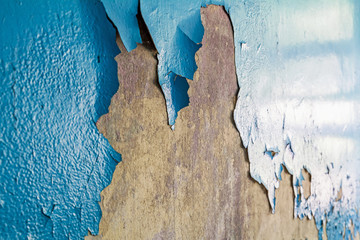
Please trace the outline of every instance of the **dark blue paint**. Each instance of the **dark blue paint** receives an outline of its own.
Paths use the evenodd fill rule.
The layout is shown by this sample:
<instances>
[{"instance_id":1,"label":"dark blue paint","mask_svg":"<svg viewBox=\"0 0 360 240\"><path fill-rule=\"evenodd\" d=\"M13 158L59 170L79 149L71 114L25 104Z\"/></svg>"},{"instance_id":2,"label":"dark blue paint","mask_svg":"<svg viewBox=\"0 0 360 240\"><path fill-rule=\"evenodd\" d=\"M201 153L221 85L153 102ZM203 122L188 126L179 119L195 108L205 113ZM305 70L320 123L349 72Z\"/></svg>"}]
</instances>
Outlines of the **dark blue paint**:
<instances>
[{"instance_id":1,"label":"dark blue paint","mask_svg":"<svg viewBox=\"0 0 360 240\"><path fill-rule=\"evenodd\" d=\"M175 74L171 71L168 75L170 79L171 85L172 94L176 100L174 103L175 111L176 113L183 108L189 105L189 98L187 94L188 88L189 90L189 85L186 79L186 78L180 76Z\"/></svg>"},{"instance_id":2,"label":"dark blue paint","mask_svg":"<svg viewBox=\"0 0 360 240\"><path fill-rule=\"evenodd\" d=\"M119 51L115 42L116 31L107 19L103 5L97 0L86 1L76 0L52 1L48 0L26 1L1 1L0 12L1 25L0 40L0 99L1 113L0 128L0 239L79 239L88 234L88 230L94 234L98 234L98 226L101 216L101 210L98 204L100 200L100 191L110 183L116 165L122 157L112 149L108 142L98 131L95 125L96 120L106 112L112 96L117 90L118 84L116 73L117 66L113 58Z\"/></svg>"}]
</instances>

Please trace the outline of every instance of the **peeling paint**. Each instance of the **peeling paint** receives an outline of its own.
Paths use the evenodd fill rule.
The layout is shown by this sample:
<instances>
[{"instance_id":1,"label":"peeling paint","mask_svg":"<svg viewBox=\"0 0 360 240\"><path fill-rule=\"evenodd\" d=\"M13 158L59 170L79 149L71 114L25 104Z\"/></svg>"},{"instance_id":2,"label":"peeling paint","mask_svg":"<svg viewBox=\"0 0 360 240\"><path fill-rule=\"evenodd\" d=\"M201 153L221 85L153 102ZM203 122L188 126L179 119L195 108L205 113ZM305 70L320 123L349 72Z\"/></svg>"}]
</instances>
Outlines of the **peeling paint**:
<instances>
[{"instance_id":1,"label":"peeling paint","mask_svg":"<svg viewBox=\"0 0 360 240\"><path fill-rule=\"evenodd\" d=\"M101 117L97 123L98 129L109 141L116 151L123 153L123 161L116 167L111 184L101 193L102 199L100 204L103 215L100 223L99 236L86 239L210 239L265 239L269 240L288 239L316 239L317 232L314 220L293 219L293 190L291 186L291 177L287 171L283 171L279 189L276 193L277 203L276 214L272 216L267 203L265 188L254 181L250 176L246 150L240 146L241 142L232 117L238 91L238 86L235 72L233 32L229 17L222 7L213 5L201 9L201 19L205 29L202 46L196 54L197 71L194 76L194 81L189 81L189 106L180 111L176 124L176 131L171 131L167 126L166 104L158 82L156 51L141 44L133 51L119 54L116 58L118 65L118 76L120 87L112 99L108 114ZM122 50L121 41L118 37L117 42Z\"/></svg>"},{"instance_id":2,"label":"peeling paint","mask_svg":"<svg viewBox=\"0 0 360 240\"><path fill-rule=\"evenodd\" d=\"M102 3L96 0L84 1L78 0L52 1L43 0L39 1L1 1L0 13L2 24L0 39L0 104L1 108L0 133L0 239L80 239L89 233L97 234L101 213L99 205L101 191L110 183L115 167L122 157L113 150L106 139L98 132L95 123L100 116L107 112L111 97L117 91L116 64L113 58L119 52L115 42L116 31L107 19Z\"/></svg>"},{"instance_id":3,"label":"peeling paint","mask_svg":"<svg viewBox=\"0 0 360 240\"><path fill-rule=\"evenodd\" d=\"M182 1L159 1L141 0L115 1L103 0L107 12L119 31L127 50L133 50L141 40L137 19L140 10L158 52L158 78L166 100L169 124L174 126L178 111L189 104L187 79L192 79L197 67L193 56L200 47L204 32L200 17L200 8L210 4L222 5L229 14L234 31L236 71L240 88L234 117L244 145L248 148L251 176L266 187L270 204L274 212L276 207L275 191L279 186L283 166L293 175L294 201L294 217L315 217L321 239L324 222L329 239L347 238L360 230L360 178L359 174L360 118L360 71L360 2L355 0L285 1L186 0ZM98 205L99 193L109 182L120 156L97 131L94 122L104 113L117 86L114 57L118 51L115 44L115 31L106 19L103 7L98 1L66 1L58 3L43 0L38 2L9 1L1 4L2 27L0 47L2 130L0 141L1 161L0 205L1 229L9 239L58 238L80 238L89 231L96 234L101 214ZM304 197L303 169L311 175L311 195Z\"/></svg>"},{"instance_id":4,"label":"peeling paint","mask_svg":"<svg viewBox=\"0 0 360 240\"><path fill-rule=\"evenodd\" d=\"M270 203L275 211L275 190L279 185L278 171L284 166L293 175L294 201L294 216L299 218L308 217L315 217L321 240L323 223L326 222L326 232L329 239L349 238L351 222L355 223L355 230L359 231L360 224L358 210L360 203L358 170L360 170L358 151L360 130L358 121L360 112L359 89L359 75L357 71L360 55L358 46L359 40L358 36L359 28L354 27L360 22L357 18L359 10L357 1L345 1L289 2L281 1L277 4L258 3L248 7L247 12L253 15L246 15L240 20L232 18L236 37L236 26L243 26L239 40L247 43L246 51L241 48L236 49L236 61L240 90L235 111L235 120L244 144L248 148L249 158L251 163L250 170L251 176L267 188ZM311 194L307 199L304 195L302 169L311 174ZM262 153L271 147L279 149L277 156L271 157ZM241 16L243 9L231 8L230 15ZM342 200L336 201L339 190L346 185ZM267 15L263 15L255 9L271 9Z\"/></svg>"},{"instance_id":5,"label":"peeling paint","mask_svg":"<svg viewBox=\"0 0 360 240\"><path fill-rule=\"evenodd\" d=\"M194 54L199 47L203 33L199 15L200 7L209 4L223 5L230 17L234 31L236 71L240 88L234 117L244 145L248 148L251 176L266 187L271 207L275 212L275 191L278 187L283 166L293 175L294 199L294 217L315 217L319 232L319 239L322 235L322 227L325 220L328 238L337 239L350 236L352 224L355 232L360 230L359 208L360 202L359 151L360 142L359 133L360 106L359 95L360 78L358 69L360 61L360 3L354 0L308 1L234 1L230 0L216 1L155 1L140 0L140 9L158 52L158 65L159 81L165 95L170 126L174 125L178 110L187 104L187 87L177 90L174 86L174 79L176 75L191 79L196 69ZM305 199L302 189L303 168L311 174L311 195ZM342 197L336 201L339 190L342 189Z\"/></svg>"},{"instance_id":6,"label":"peeling paint","mask_svg":"<svg viewBox=\"0 0 360 240\"><path fill-rule=\"evenodd\" d=\"M158 74L159 82L165 96L170 125L174 125L177 113L180 109L188 105L189 102L187 93L188 85L184 78L192 79L197 68L194 57L201 45L200 43L202 39L204 31L201 23L200 10L200 2L191 0L179 1L159 1L145 0L140 2L140 8L144 19L154 42L155 46L158 51ZM180 88L176 86L177 75L182 84Z\"/></svg>"}]
</instances>

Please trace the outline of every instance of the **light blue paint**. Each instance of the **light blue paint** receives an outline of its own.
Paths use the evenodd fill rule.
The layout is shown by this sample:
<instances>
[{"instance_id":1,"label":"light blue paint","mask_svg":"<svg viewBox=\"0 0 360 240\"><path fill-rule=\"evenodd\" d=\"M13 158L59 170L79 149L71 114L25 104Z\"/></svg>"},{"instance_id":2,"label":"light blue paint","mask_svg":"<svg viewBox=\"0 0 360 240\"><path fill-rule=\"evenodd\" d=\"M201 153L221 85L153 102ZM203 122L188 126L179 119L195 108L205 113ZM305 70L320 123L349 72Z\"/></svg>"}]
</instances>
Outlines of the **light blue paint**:
<instances>
[{"instance_id":1,"label":"light blue paint","mask_svg":"<svg viewBox=\"0 0 360 240\"><path fill-rule=\"evenodd\" d=\"M174 87L173 76L178 75L191 79L196 69L194 58L203 34L199 13L200 7L209 4L223 5L229 14L234 29L235 57L236 68L240 90L234 115L244 146L248 148L251 176L268 189L268 195L271 206L275 211L275 190L279 185L280 175L283 165L293 176L295 216L301 218L306 217L315 217L321 239L322 224L327 217L327 233L329 239L342 239L343 235L348 236L351 221L358 233L360 229L359 213L360 203L360 161L359 157L360 135L360 16L359 0L285 1L226 0L164 1L140 0L140 9L158 51L158 64L159 81L165 96L170 125L174 124L180 106L185 106L188 100L185 88L178 90ZM303 196L301 171L304 167L312 175L311 196L307 199ZM337 202L336 197L341 187L344 196ZM276 149L276 155L267 154L269 149ZM125 15L120 8L118 15Z\"/></svg>"},{"instance_id":2,"label":"light blue paint","mask_svg":"<svg viewBox=\"0 0 360 240\"><path fill-rule=\"evenodd\" d=\"M239 81L240 90L235 111L235 120L244 144L248 148L251 176L267 188L269 200L275 211L275 190L279 185L279 177L277 173L283 164L292 175L295 195L294 204L294 215L299 218L314 217L319 229L319 238L321 238L321 223L326 220L328 239L342 239L343 235L349 234L350 223L354 223L357 232L360 226L358 210L360 206L359 177L360 111L359 44L358 32L359 14L356 1L333 1L297 1L261 2L247 3L249 7L230 7L230 14L235 31L237 73ZM311 196L305 200L302 188L302 178L301 171L304 167L311 175ZM262 153L268 148L279 148L279 154L272 158ZM344 196L339 201L335 200L341 188ZM262 14L260 10L267 9L267 14Z\"/></svg>"},{"instance_id":3,"label":"light blue paint","mask_svg":"<svg viewBox=\"0 0 360 240\"><path fill-rule=\"evenodd\" d=\"M142 43L139 26L138 27L138 22L136 16L138 12L139 5L139 1L114 0L102 0L107 13L109 17L113 22L117 29L119 33L123 43L127 51L131 51L137 47L137 43Z\"/></svg>"},{"instance_id":4,"label":"light blue paint","mask_svg":"<svg viewBox=\"0 0 360 240\"><path fill-rule=\"evenodd\" d=\"M188 88L188 84L185 78L192 79L197 68L194 57L200 47L203 34L203 27L201 23L200 12L201 2L192 0L172 1L163 0L157 1L145 0L140 2L140 6L141 12L152 38L158 52L158 74L159 82L165 96L169 120L169 125L174 125L179 110L188 105L189 101L187 92ZM130 0L113 1L111 0L102 0L106 8L107 13L116 26L124 44L128 51L134 49L137 43L141 42L138 27L135 23L135 17L138 10L138 1Z\"/></svg>"},{"instance_id":5,"label":"light blue paint","mask_svg":"<svg viewBox=\"0 0 360 240\"><path fill-rule=\"evenodd\" d=\"M159 82L165 96L169 120L169 125L174 125L177 117L177 112L182 108L188 105L189 100L187 92L188 84L184 78L192 79L197 68L194 57L201 45L200 43L202 39L204 30L201 23L200 10L200 1L187 0L179 1L173 1L161 0L157 1L147 0L142 0L140 4L141 13L148 28L158 52L158 74ZM175 88L177 79L182 81L181 85L187 85L182 88ZM178 78L175 76L181 76Z\"/></svg>"},{"instance_id":6,"label":"light blue paint","mask_svg":"<svg viewBox=\"0 0 360 240\"><path fill-rule=\"evenodd\" d=\"M0 104L1 108L0 135L0 239L80 239L90 232L97 235L101 212L98 203L100 199L100 191L110 183L116 164L121 160L121 156L113 150L106 139L98 132L95 123L99 117L106 112L113 94L117 91L118 85L114 56L119 52L115 42L116 31L106 17L105 11L101 3L95 0L86 1L76 0L52 1L48 0L26 1L8 1L2 0L0 11L1 26L0 39Z\"/></svg>"}]
</instances>

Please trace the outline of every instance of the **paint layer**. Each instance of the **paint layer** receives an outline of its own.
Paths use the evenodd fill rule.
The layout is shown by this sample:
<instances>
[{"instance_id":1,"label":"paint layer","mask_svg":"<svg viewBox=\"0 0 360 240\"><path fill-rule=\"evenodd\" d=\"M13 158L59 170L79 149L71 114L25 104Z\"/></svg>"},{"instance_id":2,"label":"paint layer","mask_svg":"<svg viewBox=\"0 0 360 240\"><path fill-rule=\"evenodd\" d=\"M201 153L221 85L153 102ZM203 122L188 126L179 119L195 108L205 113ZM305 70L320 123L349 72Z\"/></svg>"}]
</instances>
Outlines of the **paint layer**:
<instances>
[{"instance_id":1,"label":"paint layer","mask_svg":"<svg viewBox=\"0 0 360 240\"><path fill-rule=\"evenodd\" d=\"M116 31L106 17L105 11L101 3L95 0L87 1L58 1L42 0L40 1L1 1L0 13L2 28L0 35L0 103L1 109L0 134L0 230L2 239L80 239L89 233L97 234L101 213L98 203L100 199L100 191L110 183L116 165L122 157L112 149L108 142L98 131L95 124L98 118L106 112L112 96L118 87L114 57L119 51L115 43Z\"/></svg>"}]
</instances>

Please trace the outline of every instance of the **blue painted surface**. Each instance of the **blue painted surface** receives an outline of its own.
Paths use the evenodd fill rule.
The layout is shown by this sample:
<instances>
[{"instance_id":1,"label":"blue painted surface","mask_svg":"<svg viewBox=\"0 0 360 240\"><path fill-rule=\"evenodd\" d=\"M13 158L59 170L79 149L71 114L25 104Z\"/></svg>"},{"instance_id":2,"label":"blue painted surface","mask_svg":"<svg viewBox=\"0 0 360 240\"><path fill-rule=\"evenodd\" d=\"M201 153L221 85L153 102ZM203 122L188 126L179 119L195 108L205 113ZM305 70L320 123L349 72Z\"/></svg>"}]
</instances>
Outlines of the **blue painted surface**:
<instances>
[{"instance_id":1,"label":"blue painted surface","mask_svg":"<svg viewBox=\"0 0 360 240\"><path fill-rule=\"evenodd\" d=\"M360 160L358 155L360 143L360 76L359 72L360 62L360 3L356 0L285 1L227 0L164 1L140 0L140 9L158 52L158 71L159 81L165 96L170 126L174 125L178 110L187 105L188 99L186 91L188 87L176 88L174 78L179 75L191 79L196 69L194 56L199 47L203 33L200 18L200 7L209 4L222 5L229 14L234 30L235 54L236 69L240 90L234 115L244 146L248 148L251 176L267 188L270 204L275 212L275 190L279 186L280 174L283 166L293 175L294 199L294 215L299 218L314 217L319 230L319 239L322 235L322 224L326 221L328 239L342 239L342 235L349 236L351 223L355 225L355 231L360 232L359 210L360 206ZM306 200L302 191L302 169L306 169L312 175L311 196ZM276 154L266 154L268 149L276 149ZM341 188L343 195L341 199L336 198ZM119 8L119 14L126 16ZM127 0L128 4L136 0Z\"/></svg>"},{"instance_id":2,"label":"blue painted surface","mask_svg":"<svg viewBox=\"0 0 360 240\"><path fill-rule=\"evenodd\" d=\"M113 150L106 139L98 132L95 123L99 117L106 112L113 94L117 91L118 85L116 72L117 68L114 58L119 52L115 42L116 31L107 19L103 5L97 0L86 1L76 0L52 1L48 0L26 1L2 1L0 11L1 26L0 39L0 100L1 111L0 130L0 239L80 239L89 233L97 234L101 213L98 203L100 199L100 191L110 183L116 164L121 160L121 156Z\"/></svg>"},{"instance_id":3,"label":"blue painted surface","mask_svg":"<svg viewBox=\"0 0 360 240\"><path fill-rule=\"evenodd\" d=\"M140 6L141 12L158 52L158 76L160 85L164 93L167 107L169 124L174 125L179 110L188 105L189 99L187 92L188 88L188 84L185 78L192 79L197 68L194 57L200 46L204 31L203 27L201 23L200 12L201 1L186 0L176 1L161 0L159 1L145 0L140 2ZM107 13L116 26L127 50L129 51L136 48L136 44L141 42L138 25L135 24L135 17L138 11L138 1L130 0L121 0L117 1L109 0L102 0L106 8Z\"/></svg>"},{"instance_id":4,"label":"blue painted surface","mask_svg":"<svg viewBox=\"0 0 360 240\"><path fill-rule=\"evenodd\" d=\"M138 12L139 5L139 1L114 0L102 0L107 13L109 17L113 22L117 29L119 33L123 43L127 51L131 51L137 47L137 43L142 43L138 22L136 16Z\"/></svg>"},{"instance_id":5,"label":"blue painted surface","mask_svg":"<svg viewBox=\"0 0 360 240\"><path fill-rule=\"evenodd\" d=\"M194 57L201 45L200 43L202 39L204 31L201 21L200 12L200 1L187 0L179 1L172 1L162 0L156 1L148 0L139 1L142 15L148 28L158 52L158 76L160 85L164 93L167 107L169 124L174 126L177 116L177 112L182 108L188 105L189 100L187 92L188 87L180 88L176 87L176 81L180 80L184 83L180 85L188 85L183 78L192 79L197 68Z\"/></svg>"}]
</instances>

